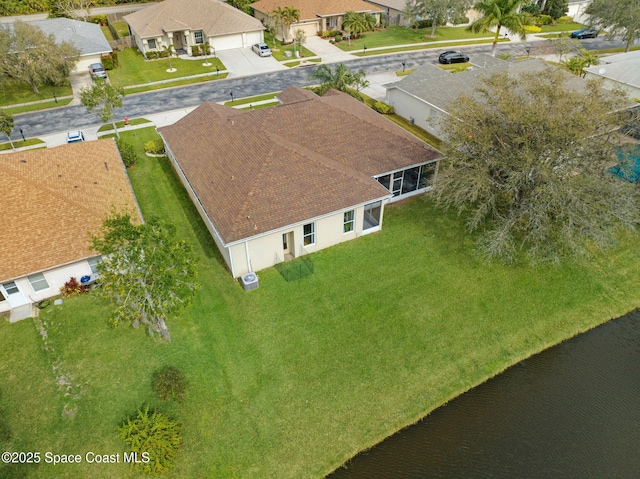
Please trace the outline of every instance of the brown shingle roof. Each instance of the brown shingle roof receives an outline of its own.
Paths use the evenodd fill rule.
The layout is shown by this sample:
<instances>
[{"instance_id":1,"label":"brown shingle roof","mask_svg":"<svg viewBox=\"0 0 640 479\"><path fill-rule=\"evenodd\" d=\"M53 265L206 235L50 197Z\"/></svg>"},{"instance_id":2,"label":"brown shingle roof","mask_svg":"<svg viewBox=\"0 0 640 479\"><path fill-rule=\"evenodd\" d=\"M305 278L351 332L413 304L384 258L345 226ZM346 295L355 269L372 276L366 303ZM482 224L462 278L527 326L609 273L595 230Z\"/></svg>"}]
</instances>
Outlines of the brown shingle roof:
<instances>
[{"instance_id":1,"label":"brown shingle roof","mask_svg":"<svg viewBox=\"0 0 640 479\"><path fill-rule=\"evenodd\" d=\"M373 5L362 0L259 0L251 5L251 7L263 13L268 14L273 11L278 7L286 7L293 6L300 11L300 21L316 19L320 16L330 16L343 14L349 11L374 13L382 11L380 7Z\"/></svg>"},{"instance_id":2,"label":"brown shingle roof","mask_svg":"<svg viewBox=\"0 0 640 479\"><path fill-rule=\"evenodd\" d=\"M440 154L415 137L347 95L337 92L328 92L325 96L296 101L271 108L248 111L233 110L219 105L204 104L176 123L159 130L224 242L230 243L386 196L389 192L375 181L372 176L439 158ZM297 99L304 96L296 86L279 96ZM227 111L229 115L221 118L222 111Z\"/></svg>"},{"instance_id":3,"label":"brown shingle roof","mask_svg":"<svg viewBox=\"0 0 640 479\"><path fill-rule=\"evenodd\" d=\"M95 255L89 248L89 232L98 233L102 223L113 207L118 211L129 211L135 219L139 216L137 204L121 159L113 139L63 145L56 148L10 153L0 155L0 190L3 196L4 211L0 217L0 282L16 278Z\"/></svg>"},{"instance_id":4,"label":"brown shingle roof","mask_svg":"<svg viewBox=\"0 0 640 479\"><path fill-rule=\"evenodd\" d=\"M217 0L166 0L125 16L124 19L141 38L155 37L160 36L165 32L181 31L187 29L192 30L203 30L206 36L216 36L242 32L263 30L264 28L261 22L255 18L231 6Z\"/></svg>"}]
</instances>

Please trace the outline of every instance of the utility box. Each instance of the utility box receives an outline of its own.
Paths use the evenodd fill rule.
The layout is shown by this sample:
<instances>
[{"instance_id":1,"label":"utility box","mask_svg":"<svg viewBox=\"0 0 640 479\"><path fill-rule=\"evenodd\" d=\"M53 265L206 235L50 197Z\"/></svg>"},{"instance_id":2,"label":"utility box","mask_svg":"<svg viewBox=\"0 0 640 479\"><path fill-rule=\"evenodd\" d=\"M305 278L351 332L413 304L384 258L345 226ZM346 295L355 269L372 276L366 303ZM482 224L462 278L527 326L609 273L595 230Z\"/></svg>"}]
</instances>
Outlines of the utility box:
<instances>
[{"instance_id":1,"label":"utility box","mask_svg":"<svg viewBox=\"0 0 640 479\"><path fill-rule=\"evenodd\" d=\"M258 278L256 274L251 272L241 276L241 282L243 287L245 291L256 289L258 288L259 284Z\"/></svg>"}]
</instances>

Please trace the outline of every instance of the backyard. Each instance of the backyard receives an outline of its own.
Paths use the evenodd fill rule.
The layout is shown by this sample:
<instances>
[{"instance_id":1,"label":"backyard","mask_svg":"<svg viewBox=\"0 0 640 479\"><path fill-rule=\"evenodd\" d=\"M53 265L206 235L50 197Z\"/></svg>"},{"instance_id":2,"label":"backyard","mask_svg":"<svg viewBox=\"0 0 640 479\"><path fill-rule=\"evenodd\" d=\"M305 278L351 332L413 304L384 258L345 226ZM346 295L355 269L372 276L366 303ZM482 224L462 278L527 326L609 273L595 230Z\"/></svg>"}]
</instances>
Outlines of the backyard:
<instances>
[{"instance_id":1,"label":"backyard","mask_svg":"<svg viewBox=\"0 0 640 479\"><path fill-rule=\"evenodd\" d=\"M111 329L106 321L113 307L91 293L42 310L40 318L48 335L47 351L32 319L0 325L0 449L10 451L52 451L59 454L121 454L127 448L116 436L116 427L146 401L181 421L184 443L175 469L165 477L186 478L320 478L354 455L524 357L638 307L640 298L635 282L640 272L638 238L620 238L622 246L606 255L572 261L560 266L504 266L479 260L460 218L437 210L427 196L387 207L382 231L313 254L314 274L289 283L273 268L259 272L260 288L246 293L229 274L209 234L166 159L144 157L128 172L144 215L162 217L176 225L178 236L191 244L199 258L199 289L192 307L168 322L173 341L166 345L129 326ZM125 464L82 464L0 465L0 477L59 478L139 477ZM157 402L151 388L151 374L167 364L185 372L189 385L183 404ZM142 144L158 134L151 128L121 133L142 153ZM66 397L55 379L62 373L72 385L72 393ZM66 404L76 411L74 418L61 414Z\"/></svg>"}]
</instances>

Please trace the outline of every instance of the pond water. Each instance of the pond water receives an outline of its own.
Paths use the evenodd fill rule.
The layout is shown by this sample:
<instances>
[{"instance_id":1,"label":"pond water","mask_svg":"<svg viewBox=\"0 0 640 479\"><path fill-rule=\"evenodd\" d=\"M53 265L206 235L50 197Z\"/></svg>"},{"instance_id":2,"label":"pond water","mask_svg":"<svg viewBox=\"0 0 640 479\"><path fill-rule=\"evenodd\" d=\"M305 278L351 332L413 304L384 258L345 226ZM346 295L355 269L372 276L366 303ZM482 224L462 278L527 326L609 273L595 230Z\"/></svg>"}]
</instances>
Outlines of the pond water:
<instances>
[{"instance_id":1,"label":"pond water","mask_svg":"<svg viewBox=\"0 0 640 479\"><path fill-rule=\"evenodd\" d=\"M640 478L640 312L635 311L530 358L445 405L418 423L396 434L370 450L355 457L344 467L329 475L329 479L498 478Z\"/></svg>"}]
</instances>

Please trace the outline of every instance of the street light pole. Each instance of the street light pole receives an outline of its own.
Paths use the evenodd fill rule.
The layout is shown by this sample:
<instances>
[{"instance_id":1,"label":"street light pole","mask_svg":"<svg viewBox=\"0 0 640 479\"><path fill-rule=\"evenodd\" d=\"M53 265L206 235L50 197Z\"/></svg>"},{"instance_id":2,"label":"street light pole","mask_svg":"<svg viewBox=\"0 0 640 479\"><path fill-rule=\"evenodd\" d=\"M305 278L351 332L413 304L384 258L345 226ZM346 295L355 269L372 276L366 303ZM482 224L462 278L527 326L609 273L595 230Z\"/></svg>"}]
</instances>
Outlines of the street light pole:
<instances>
[{"instance_id":1,"label":"street light pole","mask_svg":"<svg viewBox=\"0 0 640 479\"><path fill-rule=\"evenodd\" d=\"M234 101L233 92L230 92L231 99L232 103Z\"/></svg>"}]
</instances>

